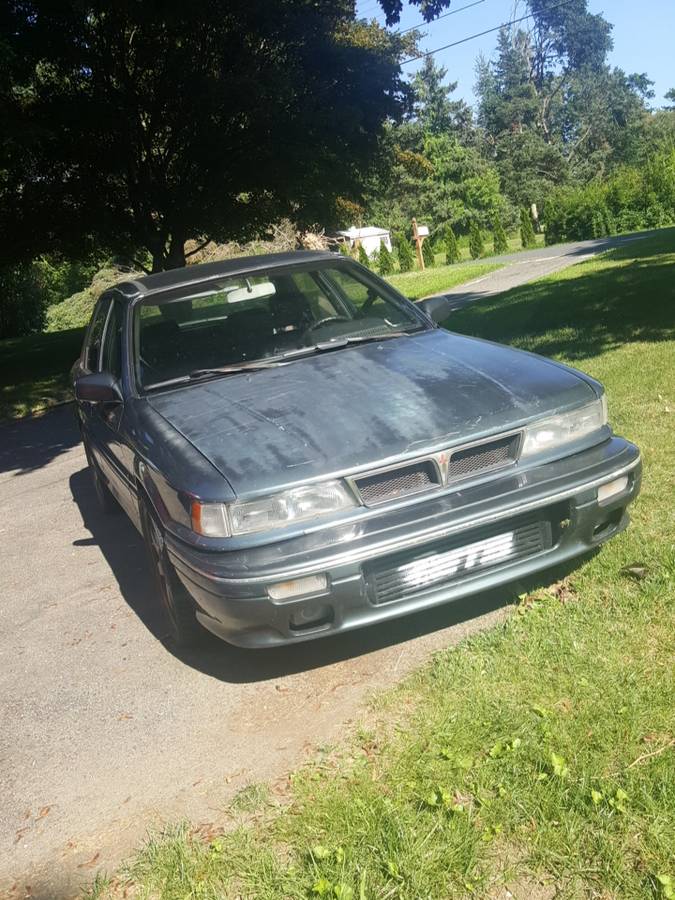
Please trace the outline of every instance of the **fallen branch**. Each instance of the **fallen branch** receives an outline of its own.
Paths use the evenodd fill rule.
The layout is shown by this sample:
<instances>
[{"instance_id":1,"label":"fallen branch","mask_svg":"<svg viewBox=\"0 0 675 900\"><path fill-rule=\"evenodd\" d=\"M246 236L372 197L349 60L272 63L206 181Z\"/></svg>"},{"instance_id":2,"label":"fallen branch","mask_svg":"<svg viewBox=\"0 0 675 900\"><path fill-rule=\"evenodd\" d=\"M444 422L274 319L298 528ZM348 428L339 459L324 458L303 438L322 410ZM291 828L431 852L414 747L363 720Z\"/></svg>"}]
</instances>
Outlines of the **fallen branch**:
<instances>
[{"instance_id":1,"label":"fallen branch","mask_svg":"<svg viewBox=\"0 0 675 900\"><path fill-rule=\"evenodd\" d=\"M649 758L655 757L671 747L675 745L675 737L663 746L656 750L640 756L625 768L626 770L630 769L641 762Z\"/></svg>"}]
</instances>

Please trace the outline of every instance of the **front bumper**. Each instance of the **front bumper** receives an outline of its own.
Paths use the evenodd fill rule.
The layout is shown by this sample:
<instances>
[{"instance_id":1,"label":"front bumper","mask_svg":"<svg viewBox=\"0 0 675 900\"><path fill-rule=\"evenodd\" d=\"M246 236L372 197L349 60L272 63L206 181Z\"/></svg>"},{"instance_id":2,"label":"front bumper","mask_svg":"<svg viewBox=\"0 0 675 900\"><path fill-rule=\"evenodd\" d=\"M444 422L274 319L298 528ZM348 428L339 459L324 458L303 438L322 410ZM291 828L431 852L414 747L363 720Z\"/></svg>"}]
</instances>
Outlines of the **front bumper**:
<instances>
[{"instance_id":1,"label":"front bumper","mask_svg":"<svg viewBox=\"0 0 675 900\"><path fill-rule=\"evenodd\" d=\"M512 469L497 477L416 502L355 523L329 526L286 541L245 550L214 553L190 547L167 535L167 547L179 577L196 603L198 619L205 627L228 642L245 647L267 647L298 642L380 622L486 590L519 579L592 550L628 526L627 506L639 494L642 464L637 446L614 436L602 444L569 457L522 471ZM373 587L373 571L418 555L435 560L435 547L461 544L463 535L473 547L485 536L517 528L524 520L546 522L547 542L527 555L453 572L451 576L403 594L392 601L381 602ZM327 575L327 588L322 592L286 601L272 601L266 586L317 573ZM597 487L626 475L626 488L603 503L598 502Z\"/></svg>"}]
</instances>

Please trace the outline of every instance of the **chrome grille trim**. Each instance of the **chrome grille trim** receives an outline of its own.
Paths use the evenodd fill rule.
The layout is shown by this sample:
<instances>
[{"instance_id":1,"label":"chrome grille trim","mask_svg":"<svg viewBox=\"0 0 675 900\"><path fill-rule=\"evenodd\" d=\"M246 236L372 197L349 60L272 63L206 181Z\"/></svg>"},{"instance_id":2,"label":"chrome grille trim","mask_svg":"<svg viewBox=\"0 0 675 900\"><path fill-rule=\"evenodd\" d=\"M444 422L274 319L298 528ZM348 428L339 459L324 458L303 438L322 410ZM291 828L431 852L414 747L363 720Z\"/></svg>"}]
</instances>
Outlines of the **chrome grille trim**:
<instances>
[{"instance_id":1,"label":"chrome grille trim","mask_svg":"<svg viewBox=\"0 0 675 900\"><path fill-rule=\"evenodd\" d=\"M552 526L549 520L533 515L511 522L502 522L487 528L477 529L462 535L405 553L383 558L364 568L373 605L382 605L411 597L430 588L483 572L496 566L514 562L552 548Z\"/></svg>"}]
</instances>

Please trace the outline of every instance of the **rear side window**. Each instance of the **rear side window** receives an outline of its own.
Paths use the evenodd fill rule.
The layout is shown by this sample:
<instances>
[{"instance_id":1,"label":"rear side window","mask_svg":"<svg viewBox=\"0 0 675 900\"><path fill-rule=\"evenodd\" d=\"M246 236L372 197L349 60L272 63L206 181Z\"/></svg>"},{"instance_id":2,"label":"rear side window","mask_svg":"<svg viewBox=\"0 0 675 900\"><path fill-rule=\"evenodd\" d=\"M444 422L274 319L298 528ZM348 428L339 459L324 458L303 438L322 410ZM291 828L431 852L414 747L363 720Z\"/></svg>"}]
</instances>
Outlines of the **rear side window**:
<instances>
[{"instance_id":1,"label":"rear side window","mask_svg":"<svg viewBox=\"0 0 675 900\"><path fill-rule=\"evenodd\" d=\"M109 372L119 379L122 373L122 331L124 310L122 304L119 300L114 300L108 316L103 339L103 344L100 367L102 371Z\"/></svg>"},{"instance_id":2,"label":"rear side window","mask_svg":"<svg viewBox=\"0 0 675 900\"><path fill-rule=\"evenodd\" d=\"M100 362L102 341L105 325L111 302L111 298L103 296L99 300L94 311L87 336L84 355L84 367L89 371L93 372L98 370Z\"/></svg>"}]
</instances>

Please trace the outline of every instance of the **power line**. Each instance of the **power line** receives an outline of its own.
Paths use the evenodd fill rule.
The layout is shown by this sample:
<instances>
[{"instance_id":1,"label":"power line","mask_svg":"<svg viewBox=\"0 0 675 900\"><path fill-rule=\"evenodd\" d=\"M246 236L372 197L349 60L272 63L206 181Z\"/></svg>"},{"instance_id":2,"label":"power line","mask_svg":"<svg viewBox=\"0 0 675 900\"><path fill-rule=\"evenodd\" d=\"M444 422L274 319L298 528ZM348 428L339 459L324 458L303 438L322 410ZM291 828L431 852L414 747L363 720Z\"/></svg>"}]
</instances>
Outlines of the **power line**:
<instances>
[{"instance_id":1,"label":"power line","mask_svg":"<svg viewBox=\"0 0 675 900\"><path fill-rule=\"evenodd\" d=\"M421 53L415 56L402 61L400 65L405 65L412 62L432 56L439 52L456 46L501 29L521 22L533 17L533 13L508 21L496 26L474 34L430 51ZM548 7L548 12L558 8L569 5L573 0L566 0L554 6Z\"/></svg>"},{"instance_id":2,"label":"power line","mask_svg":"<svg viewBox=\"0 0 675 900\"><path fill-rule=\"evenodd\" d=\"M399 35L424 27L427 25L431 25L440 20L457 13L485 2L485 0L475 0L473 2L446 13L438 16L428 22L422 23L416 26L412 26L398 31L396 34Z\"/></svg>"}]
</instances>

